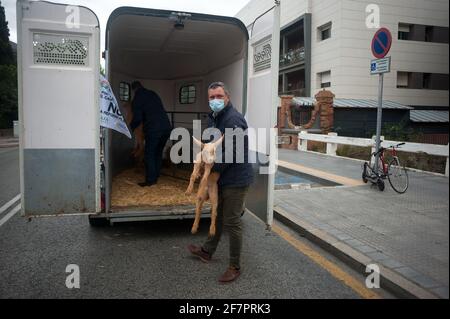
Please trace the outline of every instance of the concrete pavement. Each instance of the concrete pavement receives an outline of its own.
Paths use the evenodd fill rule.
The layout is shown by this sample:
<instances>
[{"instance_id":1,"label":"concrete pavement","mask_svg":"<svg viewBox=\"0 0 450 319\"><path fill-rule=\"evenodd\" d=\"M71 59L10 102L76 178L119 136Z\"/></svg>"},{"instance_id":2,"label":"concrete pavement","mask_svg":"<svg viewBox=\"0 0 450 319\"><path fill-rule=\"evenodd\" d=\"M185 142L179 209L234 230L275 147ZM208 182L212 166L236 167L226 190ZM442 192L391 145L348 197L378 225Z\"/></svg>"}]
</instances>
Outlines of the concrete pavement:
<instances>
[{"instance_id":1,"label":"concrete pavement","mask_svg":"<svg viewBox=\"0 0 450 319\"><path fill-rule=\"evenodd\" d=\"M380 265L385 283L405 296L431 297L449 298L449 292L449 194L447 177L415 172L409 172L410 186L407 192L402 195L396 194L387 183L385 192L379 192L377 188L369 185L361 185L361 162L311 153L286 150L280 150L279 159L297 165L301 170L318 171L336 182L340 180L346 186L297 190L284 190L276 191L275 200L278 217L299 227L306 236L327 247L331 251L339 255L364 271L367 264L374 263Z\"/></svg>"},{"instance_id":2,"label":"concrete pavement","mask_svg":"<svg viewBox=\"0 0 450 319\"><path fill-rule=\"evenodd\" d=\"M370 298L380 291L369 291L364 285L364 277L352 273L342 276L343 269L308 247L306 252L300 251L305 244L299 244L302 239L294 233L287 238L279 226L275 232L267 232L263 224L250 214L244 214L244 242L242 258L242 276L232 285L218 285L217 279L228 265L228 239L224 237L212 262L206 265L190 256L185 247L190 243L200 243L205 239L208 228L208 220L202 221L200 233L194 236L189 233L193 220L118 224L113 227L97 228L90 227L86 216L40 218L29 221L17 213L0 227L0 298L224 298ZM1 194L0 207L19 192L18 152L16 148L0 150ZM80 289L67 289L66 284L66 267L70 264L77 264L80 270ZM320 264L326 264L331 270Z\"/></svg>"},{"instance_id":3,"label":"concrete pavement","mask_svg":"<svg viewBox=\"0 0 450 319\"><path fill-rule=\"evenodd\" d=\"M120 224L113 227L91 228L85 216L32 219L31 223L17 215L0 228L0 298L210 298L359 298L358 294L328 273L275 234L265 232L263 225L247 213L243 218L245 231L242 261L243 273L236 283L224 286L217 283L217 279L226 268L228 261L228 240L224 238L212 262L205 264L190 256L185 247L192 242L200 243L207 235L208 221L201 223L201 232L196 237L189 233L192 220ZM73 263L80 267L81 288L69 290L66 286L66 266Z\"/></svg>"}]
</instances>

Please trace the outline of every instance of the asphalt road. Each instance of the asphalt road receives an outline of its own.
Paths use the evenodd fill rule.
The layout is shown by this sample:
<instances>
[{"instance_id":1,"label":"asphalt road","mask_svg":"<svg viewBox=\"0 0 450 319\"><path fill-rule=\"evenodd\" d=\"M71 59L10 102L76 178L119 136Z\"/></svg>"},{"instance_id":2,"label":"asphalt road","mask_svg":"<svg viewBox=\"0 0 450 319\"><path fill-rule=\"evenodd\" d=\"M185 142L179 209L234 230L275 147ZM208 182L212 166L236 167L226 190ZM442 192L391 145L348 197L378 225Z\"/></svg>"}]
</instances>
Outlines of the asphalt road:
<instances>
[{"instance_id":1,"label":"asphalt road","mask_svg":"<svg viewBox=\"0 0 450 319\"><path fill-rule=\"evenodd\" d=\"M20 192L19 181L19 152L17 147L12 148L0 148L0 207L14 197Z\"/></svg>"},{"instance_id":2,"label":"asphalt road","mask_svg":"<svg viewBox=\"0 0 450 319\"><path fill-rule=\"evenodd\" d=\"M17 214L0 227L0 298L357 298L361 296L274 232L268 233L260 222L250 214L244 214L244 243L242 257L242 275L236 282L226 285L218 284L217 279L226 268L228 261L228 239L224 237L212 262L205 264L190 256L185 247L190 243L200 243L206 236L208 227L206 219L201 225L200 233L194 236L189 233L192 220L118 224L112 227L96 228L90 227L86 216L57 217L28 220ZM19 192L17 149L11 150L2 149L0 153L1 190L0 201L1 206ZM78 264L80 272L80 289L70 289L66 288L66 267L70 264Z\"/></svg>"}]
</instances>

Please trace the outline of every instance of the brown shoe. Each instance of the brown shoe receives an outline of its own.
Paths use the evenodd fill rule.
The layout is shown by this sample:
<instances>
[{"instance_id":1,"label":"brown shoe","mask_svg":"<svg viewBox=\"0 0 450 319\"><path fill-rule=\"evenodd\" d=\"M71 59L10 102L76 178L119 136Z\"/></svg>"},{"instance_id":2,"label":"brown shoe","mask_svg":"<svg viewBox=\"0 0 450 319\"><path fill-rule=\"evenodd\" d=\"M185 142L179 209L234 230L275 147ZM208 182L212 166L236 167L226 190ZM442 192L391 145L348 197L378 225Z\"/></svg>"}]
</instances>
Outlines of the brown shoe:
<instances>
[{"instance_id":1,"label":"brown shoe","mask_svg":"<svg viewBox=\"0 0 450 319\"><path fill-rule=\"evenodd\" d=\"M211 260L211 255L203 250L202 247L196 246L191 244L191 245L188 246L188 250L192 253L191 254L197 257L199 257L202 262L207 263Z\"/></svg>"},{"instance_id":2,"label":"brown shoe","mask_svg":"<svg viewBox=\"0 0 450 319\"><path fill-rule=\"evenodd\" d=\"M233 281L237 279L240 275L240 270L233 267L229 267L225 272L219 279L219 282L222 283L228 283Z\"/></svg>"}]
</instances>

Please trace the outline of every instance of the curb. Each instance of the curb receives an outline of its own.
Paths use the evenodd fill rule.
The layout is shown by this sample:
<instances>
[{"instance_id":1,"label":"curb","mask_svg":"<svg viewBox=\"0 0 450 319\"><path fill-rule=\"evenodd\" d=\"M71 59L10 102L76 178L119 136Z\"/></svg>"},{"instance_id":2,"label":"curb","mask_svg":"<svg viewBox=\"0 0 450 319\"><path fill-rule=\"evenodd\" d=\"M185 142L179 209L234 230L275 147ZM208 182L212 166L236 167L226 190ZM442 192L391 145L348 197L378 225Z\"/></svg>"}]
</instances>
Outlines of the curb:
<instances>
[{"instance_id":1,"label":"curb","mask_svg":"<svg viewBox=\"0 0 450 319\"><path fill-rule=\"evenodd\" d=\"M11 143L9 144L0 144L0 148L5 148L18 147L19 145L19 143Z\"/></svg>"},{"instance_id":2,"label":"curb","mask_svg":"<svg viewBox=\"0 0 450 319\"><path fill-rule=\"evenodd\" d=\"M335 238L323 231L299 219L294 217L281 208L277 207L274 210L274 218L297 232L304 237L318 245L363 275L367 275L366 268L369 264L379 263L351 247L345 243ZM394 271L382 265L379 265L380 271L380 286L384 289L388 290L396 296L401 298L416 299L437 299L441 298L432 293Z\"/></svg>"}]
</instances>

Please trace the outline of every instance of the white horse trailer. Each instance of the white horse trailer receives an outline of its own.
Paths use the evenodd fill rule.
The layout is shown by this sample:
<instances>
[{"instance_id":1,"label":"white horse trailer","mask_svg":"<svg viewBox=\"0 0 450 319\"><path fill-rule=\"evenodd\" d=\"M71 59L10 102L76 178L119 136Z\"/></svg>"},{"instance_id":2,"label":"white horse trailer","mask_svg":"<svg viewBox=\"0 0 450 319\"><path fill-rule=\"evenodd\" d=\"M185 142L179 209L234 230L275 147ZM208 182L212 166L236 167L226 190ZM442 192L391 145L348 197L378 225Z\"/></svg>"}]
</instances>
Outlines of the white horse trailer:
<instances>
[{"instance_id":1,"label":"white horse trailer","mask_svg":"<svg viewBox=\"0 0 450 319\"><path fill-rule=\"evenodd\" d=\"M135 207L116 209L111 203L113 177L128 165L124 159L133 147L133 141L114 131L100 128L99 114L100 26L96 14L86 7L57 4L44 1L17 0L20 149L20 170L22 213L27 217L79 214L89 215L91 224L107 221L113 222L193 217L193 207L172 205L157 208ZM104 54L107 77L117 97L127 90L131 81L137 79L160 95L175 127L182 126L197 118L205 127L208 108L206 87L212 81L223 81L229 85L233 105L244 114L251 128L275 128L277 98L279 30L279 2L273 9L255 21L251 28L251 39L247 28L237 18L131 7L121 7L113 11L107 22ZM270 226L272 219L274 174L259 174L260 165L269 165L268 160L274 161L275 143L273 139L266 144L250 145L250 151L257 155L258 162L254 164L255 181L250 190L246 207ZM191 103L185 104L179 99L181 90L187 86L193 91Z\"/></svg>"}]
</instances>

